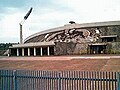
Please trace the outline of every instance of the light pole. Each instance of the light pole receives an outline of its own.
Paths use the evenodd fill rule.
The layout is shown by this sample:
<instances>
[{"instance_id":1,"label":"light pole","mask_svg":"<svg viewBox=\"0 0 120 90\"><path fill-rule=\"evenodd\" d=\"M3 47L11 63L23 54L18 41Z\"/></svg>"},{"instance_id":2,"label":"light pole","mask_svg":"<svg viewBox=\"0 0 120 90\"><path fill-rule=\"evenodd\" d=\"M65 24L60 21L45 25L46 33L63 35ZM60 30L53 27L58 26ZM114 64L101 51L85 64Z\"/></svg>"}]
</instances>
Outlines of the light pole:
<instances>
[{"instance_id":1,"label":"light pole","mask_svg":"<svg viewBox=\"0 0 120 90\"><path fill-rule=\"evenodd\" d=\"M20 27L20 44L24 43L23 42L23 38L22 29L22 25L23 25L25 21L28 17L32 11L33 8L31 7L27 14L25 15L23 20L19 23Z\"/></svg>"},{"instance_id":2,"label":"light pole","mask_svg":"<svg viewBox=\"0 0 120 90\"><path fill-rule=\"evenodd\" d=\"M20 27L20 44L24 43L23 42L23 38L22 31L22 25L23 24L19 23Z\"/></svg>"}]
</instances>

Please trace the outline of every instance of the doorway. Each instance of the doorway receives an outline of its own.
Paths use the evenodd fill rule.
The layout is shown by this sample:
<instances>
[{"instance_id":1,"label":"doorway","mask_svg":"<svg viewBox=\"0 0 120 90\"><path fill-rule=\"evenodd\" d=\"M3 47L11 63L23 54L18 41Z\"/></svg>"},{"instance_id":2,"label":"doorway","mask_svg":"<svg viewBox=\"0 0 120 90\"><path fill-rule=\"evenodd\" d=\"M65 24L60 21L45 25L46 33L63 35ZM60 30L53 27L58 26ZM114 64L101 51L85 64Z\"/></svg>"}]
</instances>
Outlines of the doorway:
<instances>
[{"instance_id":1,"label":"doorway","mask_svg":"<svg viewBox=\"0 0 120 90\"><path fill-rule=\"evenodd\" d=\"M106 45L90 45L90 54L105 54L106 52Z\"/></svg>"}]
</instances>

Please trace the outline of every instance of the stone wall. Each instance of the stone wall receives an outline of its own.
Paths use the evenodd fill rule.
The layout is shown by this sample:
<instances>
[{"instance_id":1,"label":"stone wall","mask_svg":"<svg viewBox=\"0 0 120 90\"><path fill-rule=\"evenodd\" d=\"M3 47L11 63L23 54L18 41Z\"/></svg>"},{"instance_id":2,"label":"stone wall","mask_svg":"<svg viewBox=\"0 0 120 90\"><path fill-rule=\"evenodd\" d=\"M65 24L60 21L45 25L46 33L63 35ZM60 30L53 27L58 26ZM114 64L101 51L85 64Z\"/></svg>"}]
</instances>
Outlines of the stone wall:
<instances>
[{"instance_id":1,"label":"stone wall","mask_svg":"<svg viewBox=\"0 0 120 90\"><path fill-rule=\"evenodd\" d=\"M75 48L74 49L73 55L74 54L87 54L88 52L88 44L85 43L81 44L77 43Z\"/></svg>"},{"instance_id":2,"label":"stone wall","mask_svg":"<svg viewBox=\"0 0 120 90\"><path fill-rule=\"evenodd\" d=\"M84 44L69 42L70 43L62 42L56 42L55 47L55 55L74 55L87 54L88 50L87 52L88 44Z\"/></svg>"},{"instance_id":3,"label":"stone wall","mask_svg":"<svg viewBox=\"0 0 120 90\"><path fill-rule=\"evenodd\" d=\"M113 42L115 43L111 43L111 47L110 50L111 52L109 53L114 54L120 54L120 42Z\"/></svg>"},{"instance_id":4,"label":"stone wall","mask_svg":"<svg viewBox=\"0 0 120 90\"><path fill-rule=\"evenodd\" d=\"M89 48L87 43L82 43L84 44L69 42L70 43L62 42L56 42L55 47L55 55L77 55L88 54L89 52ZM112 43L107 43L106 50L106 54L120 54L120 42L110 42Z\"/></svg>"}]
</instances>

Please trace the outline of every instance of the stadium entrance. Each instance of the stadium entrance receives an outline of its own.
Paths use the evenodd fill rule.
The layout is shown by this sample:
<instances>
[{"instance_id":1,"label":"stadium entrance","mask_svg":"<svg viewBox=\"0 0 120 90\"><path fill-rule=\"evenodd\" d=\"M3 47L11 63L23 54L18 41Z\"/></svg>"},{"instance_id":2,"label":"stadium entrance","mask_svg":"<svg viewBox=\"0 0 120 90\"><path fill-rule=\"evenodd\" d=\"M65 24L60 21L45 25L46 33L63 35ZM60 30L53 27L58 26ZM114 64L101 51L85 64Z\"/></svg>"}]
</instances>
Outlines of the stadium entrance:
<instances>
[{"instance_id":1,"label":"stadium entrance","mask_svg":"<svg viewBox=\"0 0 120 90\"><path fill-rule=\"evenodd\" d=\"M89 45L90 50L90 54L105 54L106 52L106 45L104 44L93 44Z\"/></svg>"},{"instance_id":2,"label":"stadium entrance","mask_svg":"<svg viewBox=\"0 0 120 90\"><path fill-rule=\"evenodd\" d=\"M54 43L44 43L44 45L41 43L28 43L26 44L22 44L14 45L14 46L9 48L9 52L10 56L47 56L54 55Z\"/></svg>"}]
</instances>

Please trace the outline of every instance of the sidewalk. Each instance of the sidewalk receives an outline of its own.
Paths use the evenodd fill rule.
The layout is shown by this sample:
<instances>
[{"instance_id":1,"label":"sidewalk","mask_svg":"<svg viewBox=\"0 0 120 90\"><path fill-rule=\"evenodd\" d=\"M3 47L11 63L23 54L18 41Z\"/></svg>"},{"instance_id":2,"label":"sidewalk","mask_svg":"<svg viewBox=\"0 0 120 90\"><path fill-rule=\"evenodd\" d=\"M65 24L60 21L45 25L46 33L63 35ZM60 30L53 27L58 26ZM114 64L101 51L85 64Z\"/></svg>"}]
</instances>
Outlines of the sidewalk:
<instances>
[{"instance_id":1,"label":"sidewalk","mask_svg":"<svg viewBox=\"0 0 120 90\"><path fill-rule=\"evenodd\" d=\"M88 59L86 60L91 59L120 59L120 55L75 55L77 56L71 55L67 55L69 56L51 56L47 57L49 56L45 57L47 56L43 57L33 57L35 56L31 57L10 57L4 56L0 56L0 60L75 60Z\"/></svg>"}]
</instances>

